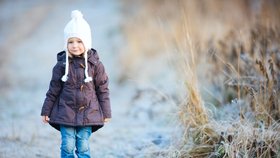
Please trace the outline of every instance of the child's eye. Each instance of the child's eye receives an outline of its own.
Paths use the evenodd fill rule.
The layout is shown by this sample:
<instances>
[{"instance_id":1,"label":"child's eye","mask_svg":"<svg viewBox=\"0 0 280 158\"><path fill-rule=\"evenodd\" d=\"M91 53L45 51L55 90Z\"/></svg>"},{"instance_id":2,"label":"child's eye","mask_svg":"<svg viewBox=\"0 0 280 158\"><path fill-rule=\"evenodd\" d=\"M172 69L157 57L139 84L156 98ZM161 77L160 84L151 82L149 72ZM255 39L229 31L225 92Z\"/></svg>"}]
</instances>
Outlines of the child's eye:
<instances>
[{"instance_id":1,"label":"child's eye","mask_svg":"<svg viewBox=\"0 0 280 158\"><path fill-rule=\"evenodd\" d=\"M77 41L78 43L82 43L82 41Z\"/></svg>"},{"instance_id":2,"label":"child's eye","mask_svg":"<svg viewBox=\"0 0 280 158\"><path fill-rule=\"evenodd\" d=\"M68 41L68 44L72 44L74 42L72 41Z\"/></svg>"}]
</instances>

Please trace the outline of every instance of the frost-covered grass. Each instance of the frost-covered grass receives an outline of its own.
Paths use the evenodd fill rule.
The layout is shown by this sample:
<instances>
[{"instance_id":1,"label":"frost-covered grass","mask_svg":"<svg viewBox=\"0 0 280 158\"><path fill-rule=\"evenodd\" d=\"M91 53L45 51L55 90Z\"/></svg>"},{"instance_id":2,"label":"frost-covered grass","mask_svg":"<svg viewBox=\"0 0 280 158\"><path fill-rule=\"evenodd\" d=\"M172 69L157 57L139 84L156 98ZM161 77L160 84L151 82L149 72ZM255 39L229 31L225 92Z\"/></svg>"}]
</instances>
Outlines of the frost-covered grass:
<instances>
[{"instance_id":1,"label":"frost-covered grass","mask_svg":"<svg viewBox=\"0 0 280 158\"><path fill-rule=\"evenodd\" d=\"M280 60L279 43L279 31L280 23L277 19L279 3L272 0L267 3L256 2L248 3L241 1L227 2L223 1L179 1L173 2L144 1L131 10L127 8L125 11L130 18L139 20L132 24L126 23L126 36L133 44L128 46L128 50L138 49L132 54L141 58L134 58L133 65L146 58L156 59L158 54L168 51L170 55L170 60L177 72L177 83L181 85L174 94L181 97L174 98L178 103L177 111L178 125L181 129L168 150L159 151L157 156L162 157L274 157L280 156L279 120L280 116L279 93ZM150 53L139 48L149 48L151 41L161 41L164 47L160 47L157 52ZM146 37L153 34L152 38L146 38L147 43L138 39ZM124 4L132 4L128 1L123 0ZM135 27L141 24L142 27Z\"/></svg>"},{"instance_id":2,"label":"frost-covered grass","mask_svg":"<svg viewBox=\"0 0 280 158\"><path fill-rule=\"evenodd\" d=\"M279 15L279 1L270 0L266 3L259 1L246 2L242 0L228 1L186 1L182 0L174 1L143 0L139 1L87 1L83 3L76 2L40 3L31 0L11 15L8 8L16 5L7 1L1 2L1 18L5 17L1 32L0 41L6 40L1 46L1 55L7 51L12 52L0 59L0 74L6 76L0 84L0 91L3 92L0 98L0 120L1 124L0 141L0 157L59 157L60 134L49 126L42 124L39 114L57 51L61 49L63 44L62 31L72 9L77 7L85 12L85 16L93 26L93 44L100 52L100 56L111 76L110 85L112 100L113 119L107 126L92 135L90 142L92 157L118 158L129 157L149 158L154 157L257 157L279 157L279 65L280 61L279 48ZM37 14L33 18L36 23L23 23L33 14ZM15 24L10 28L13 16Z\"/></svg>"},{"instance_id":3,"label":"frost-covered grass","mask_svg":"<svg viewBox=\"0 0 280 158\"><path fill-rule=\"evenodd\" d=\"M140 21L125 25L127 37L132 44L128 46L128 50L138 49L131 54L139 57L129 61L136 65L146 57L155 59L158 53L169 51L170 55L170 60L176 70L179 84L184 85L173 94L178 96L175 102L182 101L178 104L177 111L178 125L181 129L178 137L173 139L172 143L168 149L158 151L158 157L278 157L280 148L279 121L280 116L279 93L280 60L279 47L279 22L276 18L279 12L276 8L280 5L275 1L265 4L254 2L247 4L242 1L227 2L215 1L208 2L184 1L169 2L145 1L138 4L139 12L126 9L127 16ZM149 45L151 40L156 40L165 44L155 52L150 53L148 50L138 48L154 48ZM138 39L148 37L145 35L153 35L152 38L148 38L144 41ZM124 0L125 5L131 3ZM236 14L226 14L232 11ZM223 6L229 6L226 10ZM253 6L261 6L253 9ZM135 27L141 23L141 27ZM143 34L143 27L146 28ZM131 72L132 66L129 71L123 72Z\"/></svg>"},{"instance_id":4,"label":"frost-covered grass","mask_svg":"<svg viewBox=\"0 0 280 158\"><path fill-rule=\"evenodd\" d=\"M224 88L224 92L231 87L233 95L236 96L229 105L218 107L212 112L213 108L207 107L198 87L199 82L194 75L198 73L195 66L189 67L194 64L192 58L197 59L192 50L189 51L189 55L184 54L188 60L181 65L185 67L186 73L185 77L187 97L179 107L179 120L181 123L183 132L181 145L179 145L179 154L175 157L273 157L278 157L280 154L280 122L279 124L280 115L279 92L280 88L279 83L280 69L279 65L274 63L279 63L279 46L275 45L279 40L279 34L272 31L268 32L269 28L259 26L254 30L252 30L250 35L251 45L244 48L242 47L247 44L233 37L229 43L225 40L221 41L229 46L221 49L215 49L215 55L219 59L212 63L218 69L227 73L218 73L212 77L213 80L223 78L223 84L215 85L221 89ZM227 93L225 93L221 97L228 98ZM236 50L232 52L231 48L236 48ZM249 49L254 51L249 53ZM258 34L254 33L257 29Z\"/></svg>"}]
</instances>

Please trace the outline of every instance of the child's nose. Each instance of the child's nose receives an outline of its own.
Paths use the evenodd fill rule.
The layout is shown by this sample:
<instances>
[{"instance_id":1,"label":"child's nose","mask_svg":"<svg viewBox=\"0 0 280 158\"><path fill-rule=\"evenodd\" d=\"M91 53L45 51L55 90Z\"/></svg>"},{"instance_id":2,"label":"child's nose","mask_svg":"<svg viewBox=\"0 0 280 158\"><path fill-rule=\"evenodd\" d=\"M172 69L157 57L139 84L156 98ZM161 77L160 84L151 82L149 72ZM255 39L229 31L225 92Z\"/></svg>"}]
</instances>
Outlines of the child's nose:
<instances>
[{"instance_id":1,"label":"child's nose","mask_svg":"<svg viewBox=\"0 0 280 158\"><path fill-rule=\"evenodd\" d=\"M73 44L73 47L77 47L78 45L77 41L76 43L75 41Z\"/></svg>"}]
</instances>

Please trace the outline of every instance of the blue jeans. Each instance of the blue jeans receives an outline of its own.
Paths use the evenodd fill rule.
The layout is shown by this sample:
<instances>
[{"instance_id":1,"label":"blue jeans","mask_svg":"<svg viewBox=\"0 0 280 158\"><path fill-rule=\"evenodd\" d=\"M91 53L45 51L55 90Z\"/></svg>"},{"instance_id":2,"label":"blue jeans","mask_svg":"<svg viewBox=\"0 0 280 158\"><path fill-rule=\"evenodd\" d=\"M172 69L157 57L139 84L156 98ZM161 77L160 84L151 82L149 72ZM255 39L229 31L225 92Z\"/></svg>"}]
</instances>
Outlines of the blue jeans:
<instances>
[{"instance_id":1,"label":"blue jeans","mask_svg":"<svg viewBox=\"0 0 280 158\"><path fill-rule=\"evenodd\" d=\"M91 127L76 127L64 126L60 126L61 138L62 141L61 146L61 158L74 158L74 151L76 147L76 151L75 152L78 157L79 158L90 158L89 138L91 134Z\"/></svg>"}]
</instances>

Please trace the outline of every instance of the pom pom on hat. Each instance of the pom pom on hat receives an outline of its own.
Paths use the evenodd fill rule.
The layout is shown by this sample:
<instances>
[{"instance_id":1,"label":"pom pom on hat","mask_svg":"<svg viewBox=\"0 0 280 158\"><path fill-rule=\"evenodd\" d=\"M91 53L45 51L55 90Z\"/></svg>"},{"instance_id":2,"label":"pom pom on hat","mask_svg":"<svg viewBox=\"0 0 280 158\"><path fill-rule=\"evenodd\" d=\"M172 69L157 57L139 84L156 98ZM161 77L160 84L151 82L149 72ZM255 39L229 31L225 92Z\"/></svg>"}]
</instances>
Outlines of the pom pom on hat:
<instances>
[{"instance_id":1,"label":"pom pom on hat","mask_svg":"<svg viewBox=\"0 0 280 158\"><path fill-rule=\"evenodd\" d=\"M67 51L67 46L69 38L75 37L81 39L84 45L85 49L84 55L85 61L85 82L89 82L92 81L92 76L91 78L88 74L87 51L91 49L91 41L92 43L91 34L91 30L89 25L83 17L83 15L80 11L76 10L73 10L71 14L71 18L72 18L67 24L64 29L64 49L66 52L66 62L65 73L63 77L60 79L65 82L66 82L68 78L69 64L68 60L69 54L68 49Z\"/></svg>"},{"instance_id":2,"label":"pom pom on hat","mask_svg":"<svg viewBox=\"0 0 280 158\"><path fill-rule=\"evenodd\" d=\"M83 18L83 14L79 11L78 10L74 10L73 12L72 10L71 17L72 19L77 18Z\"/></svg>"}]
</instances>

